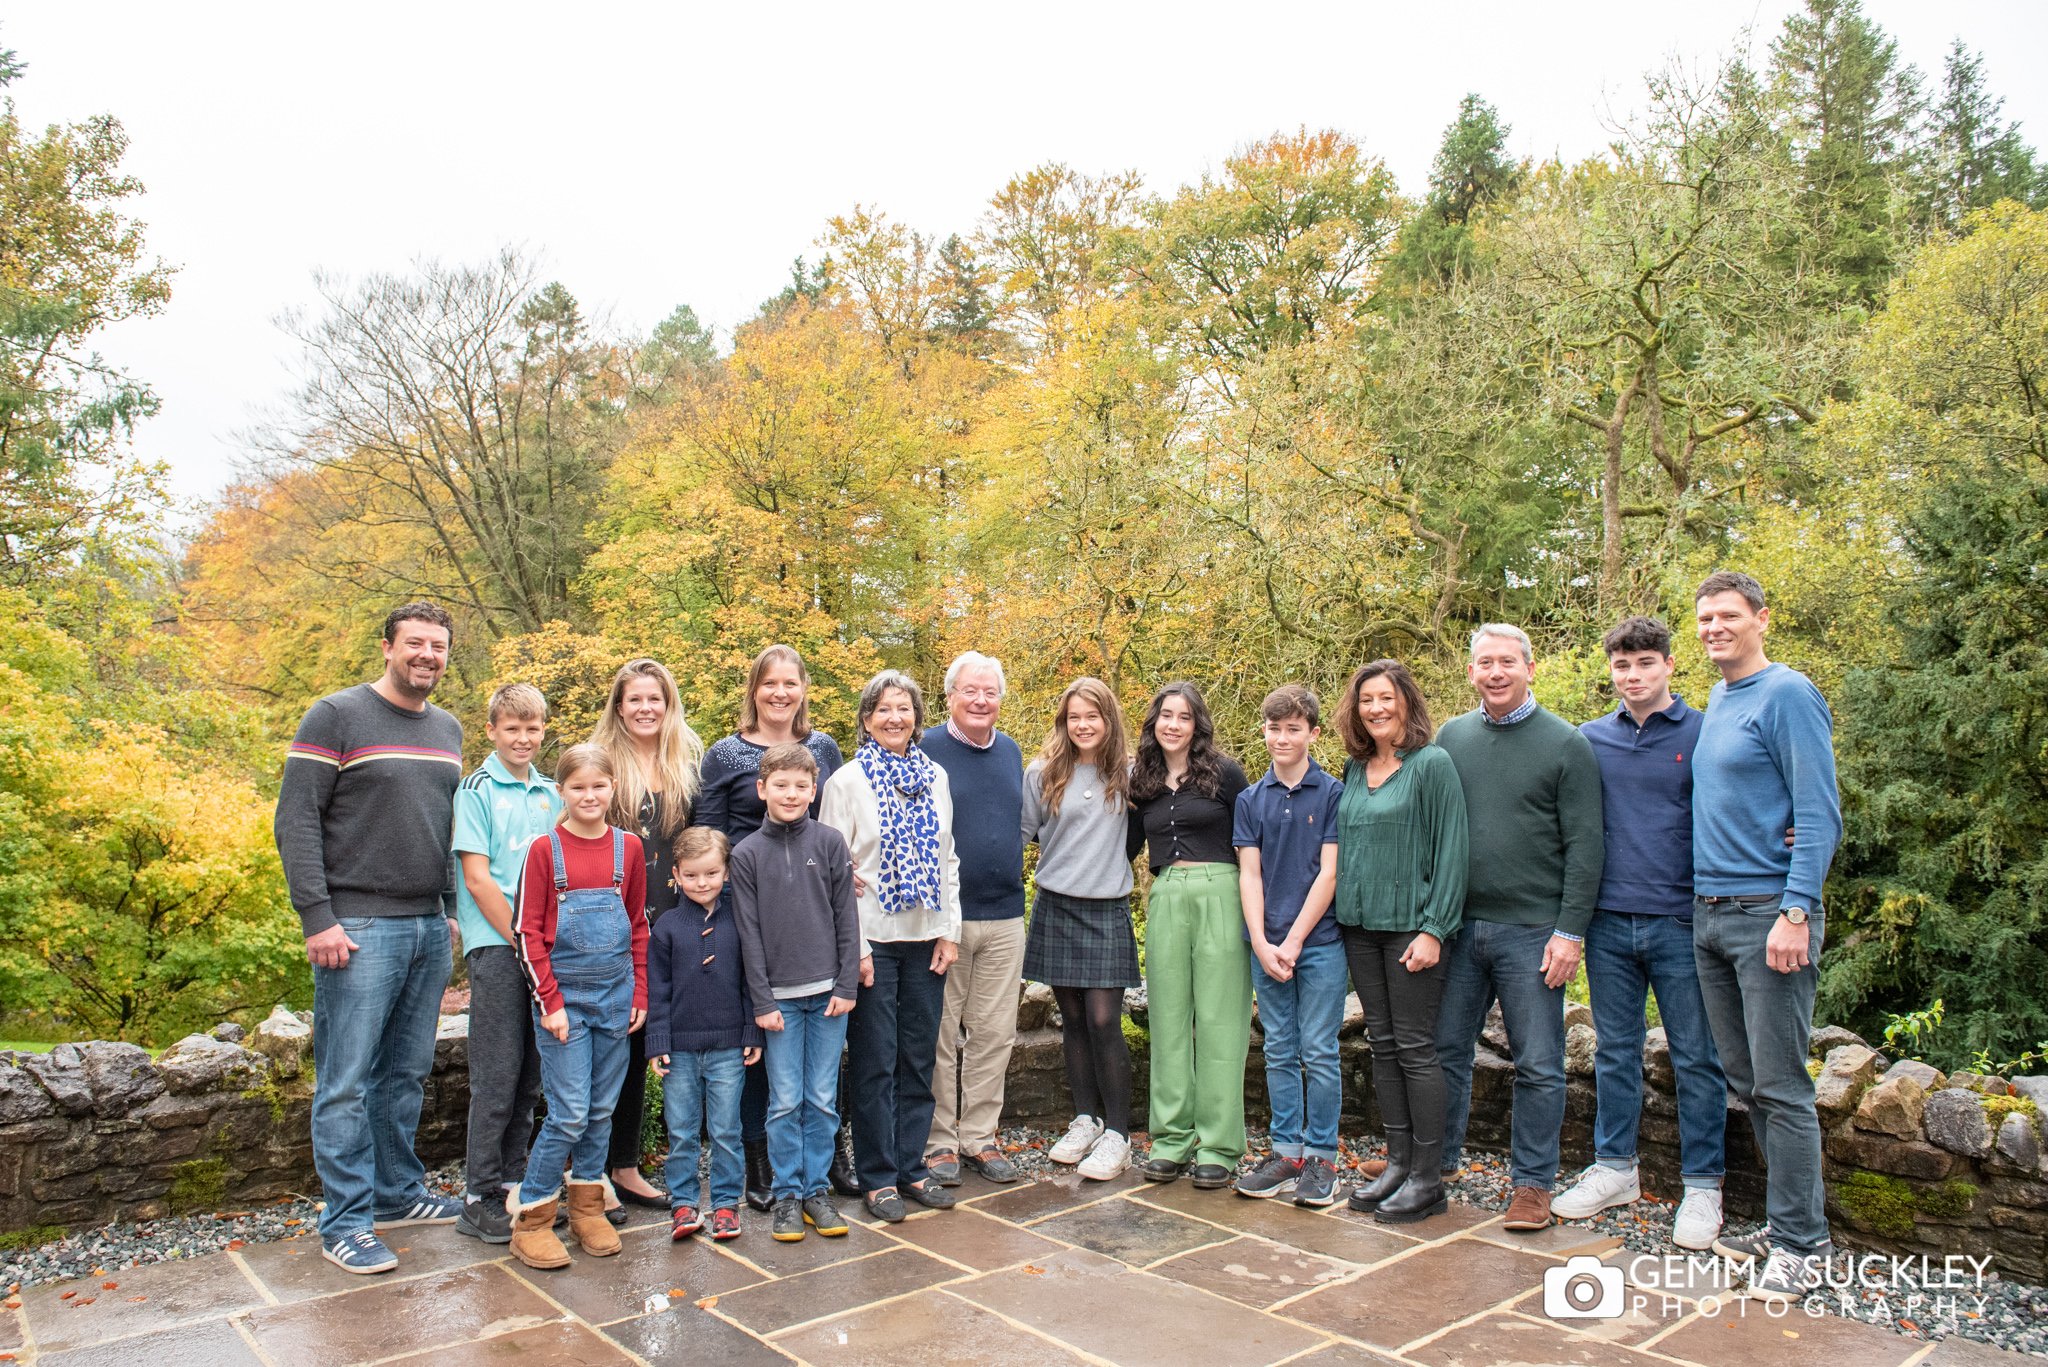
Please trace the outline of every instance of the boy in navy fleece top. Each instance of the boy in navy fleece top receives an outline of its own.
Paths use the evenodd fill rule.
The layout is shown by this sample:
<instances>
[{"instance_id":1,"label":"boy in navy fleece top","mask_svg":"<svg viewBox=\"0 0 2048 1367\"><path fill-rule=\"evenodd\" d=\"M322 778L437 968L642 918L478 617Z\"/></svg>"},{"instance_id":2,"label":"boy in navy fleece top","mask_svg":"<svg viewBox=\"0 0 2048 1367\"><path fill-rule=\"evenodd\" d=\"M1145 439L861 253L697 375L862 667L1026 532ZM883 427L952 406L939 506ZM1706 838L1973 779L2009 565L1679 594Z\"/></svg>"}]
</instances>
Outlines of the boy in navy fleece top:
<instances>
[{"instance_id":1,"label":"boy in navy fleece top","mask_svg":"<svg viewBox=\"0 0 2048 1367\"><path fill-rule=\"evenodd\" d=\"M674 876L684 900L655 926L649 948L649 1008L647 1053L657 1073L665 1078L664 1109L670 1141L665 1177L673 1213L672 1239L683 1240L704 1227L699 1207L699 1132L709 1135L711 1234L717 1241L737 1238L742 1230L738 1212L743 1186L740 1104L745 1069L760 1059L762 1035L747 1001L738 927L725 888L730 844L721 832L702 826L685 828L676 839Z\"/></svg>"}]
</instances>

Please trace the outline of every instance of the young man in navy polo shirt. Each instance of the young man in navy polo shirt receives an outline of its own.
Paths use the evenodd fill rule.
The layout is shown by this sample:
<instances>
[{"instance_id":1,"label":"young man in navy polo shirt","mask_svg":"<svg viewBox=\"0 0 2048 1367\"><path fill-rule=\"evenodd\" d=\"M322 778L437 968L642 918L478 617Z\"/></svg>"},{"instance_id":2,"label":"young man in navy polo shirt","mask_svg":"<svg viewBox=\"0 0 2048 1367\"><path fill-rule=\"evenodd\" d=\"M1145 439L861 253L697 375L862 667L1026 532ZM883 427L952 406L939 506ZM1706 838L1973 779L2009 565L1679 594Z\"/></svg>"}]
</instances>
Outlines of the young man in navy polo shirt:
<instances>
[{"instance_id":1,"label":"young man in navy polo shirt","mask_svg":"<svg viewBox=\"0 0 2048 1367\"><path fill-rule=\"evenodd\" d=\"M1259 1199L1291 1194L1297 1205L1327 1206L1336 1200L1336 1160L1341 1093L1338 1041L1348 983L1347 964L1334 918L1328 915L1336 884L1336 810L1344 785L1318 767L1308 752L1319 733L1319 704L1313 691L1287 684L1269 694L1262 705L1263 735L1273 764L1264 777L1236 798L1232 841L1239 854L1241 900L1256 962L1254 977L1271 1111L1271 1155L1237 1182L1238 1194Z\"/></svg>"},{"instance_id":2,"label":"young man in navy polo shirt","mask_svg":"<svg viewBox=\"0 0 2048 1367\"><path fill-rule=\"evenodd\" d=\"M1551 1207L1559 1218L1579 1219L1641 1199L1637 1151L1647 993L1654 990L1676 1079L1683 1198L1677 1214L1673 1238L1685 1249L1708 1249L1721 1230L1726 1088L1706 1014L1693 952L1692 760L1704 718L1671 692L1672 631L1657 619L1632 615L1602 639L1620 706L1580 727L1601 767L1605 861L1596 910L1585 934L1585 960L1597 1039L1595 1161Z\"/></svg>"}]
</instances>

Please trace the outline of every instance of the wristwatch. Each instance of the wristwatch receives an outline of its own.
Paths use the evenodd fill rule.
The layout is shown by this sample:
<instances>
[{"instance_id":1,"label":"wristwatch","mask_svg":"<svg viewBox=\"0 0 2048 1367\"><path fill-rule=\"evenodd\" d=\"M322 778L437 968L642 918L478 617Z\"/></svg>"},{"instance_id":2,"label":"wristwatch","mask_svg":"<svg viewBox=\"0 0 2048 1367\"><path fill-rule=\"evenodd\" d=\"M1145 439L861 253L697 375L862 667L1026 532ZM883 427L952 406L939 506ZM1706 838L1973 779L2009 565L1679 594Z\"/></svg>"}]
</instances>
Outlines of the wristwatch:
<instances>
[{"instance_id":1,"label":"wristwatch","mask_svg":"<svg viewBox=\"0 0 2048 1367\"><path fill-rule=\"evenodd\" d=\"M1793 925L1805 925L1808 921L1808 912L1806 908L1797 906L1781 908L1781 916Z\"/></svg>"}]
</instances>

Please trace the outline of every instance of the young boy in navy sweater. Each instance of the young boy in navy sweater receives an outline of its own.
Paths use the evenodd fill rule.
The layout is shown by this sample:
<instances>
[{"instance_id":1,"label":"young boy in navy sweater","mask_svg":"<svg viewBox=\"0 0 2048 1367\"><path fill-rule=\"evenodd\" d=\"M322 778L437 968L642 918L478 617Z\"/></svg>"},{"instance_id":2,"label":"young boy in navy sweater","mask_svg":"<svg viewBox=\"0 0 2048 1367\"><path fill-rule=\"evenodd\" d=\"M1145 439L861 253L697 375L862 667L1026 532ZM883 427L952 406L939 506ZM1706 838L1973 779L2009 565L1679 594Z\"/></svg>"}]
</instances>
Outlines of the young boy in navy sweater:
<instances>
[{"instance_id":1,"label":"young boy in navy sweater","mask_svg":"<svg viewBox=\"0 0 2048 1367\"><path fill-rule=\"evenodd\" d=\"M724 833L697 825L683 830L675 841L674 877L684 899L655 925L649 949L650 996L646 1048L655 1072L665 1078L664 1111L670 1142L665 1176L673 1217L672 1239L680 1241L700 1230L699 1130L710 1139L710 1233L715 1240L737 1239L742 1229L738 1212L744 1184L740 1105L745 1069L760 1059L762 1034L747 1001L739 932L726 889L729 843Z\"/></svg>"}]
</instances>

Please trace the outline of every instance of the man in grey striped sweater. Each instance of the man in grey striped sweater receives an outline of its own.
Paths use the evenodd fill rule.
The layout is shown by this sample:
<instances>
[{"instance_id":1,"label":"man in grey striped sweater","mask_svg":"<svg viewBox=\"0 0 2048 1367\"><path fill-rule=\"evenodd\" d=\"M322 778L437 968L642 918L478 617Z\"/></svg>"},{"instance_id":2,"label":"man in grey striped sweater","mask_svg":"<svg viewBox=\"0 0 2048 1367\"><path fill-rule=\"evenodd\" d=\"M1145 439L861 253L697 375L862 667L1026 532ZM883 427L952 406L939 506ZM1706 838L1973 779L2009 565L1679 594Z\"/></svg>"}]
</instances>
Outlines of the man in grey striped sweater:
<instances>
[{"instance_id":1,"label":"man in grey striped sweater","mask_svg":"<svg viewBox=\"0 0 2048 1367\"><path fill-rule=\"evenodd\" d=\"M288 752L275 819L275 834L294 906L300 915L315 986L315 1092L311 1118L314 1159L326 1196L320 1226L324 1257L351 1274L388 1271L398 1260L375 1231L407 1225L453 1223L460 1203L427 1194L413 1141L433 1060L439 1003L452 966L448 918L454 914L451 846L454 796L461 777L462 726L427 700L446 669L453 622L439 606L416 601L394 610L383 625L383 677L320 699L307 711Z\"/></svg>"}]
</instances>

